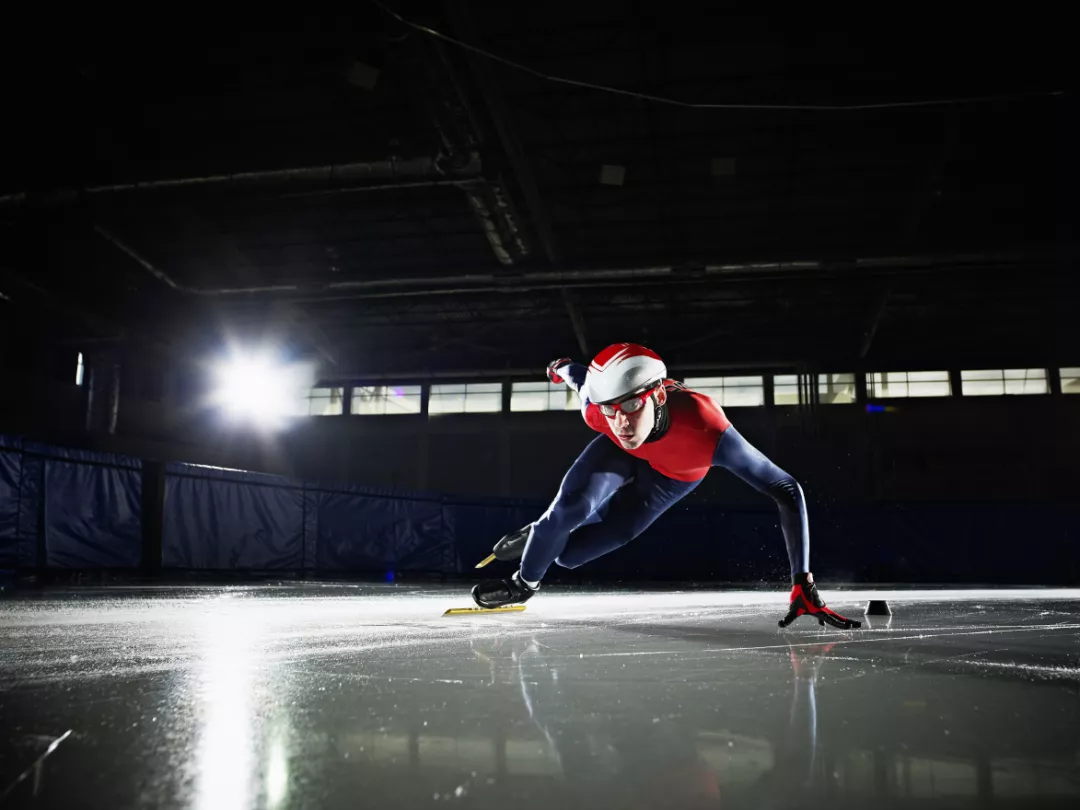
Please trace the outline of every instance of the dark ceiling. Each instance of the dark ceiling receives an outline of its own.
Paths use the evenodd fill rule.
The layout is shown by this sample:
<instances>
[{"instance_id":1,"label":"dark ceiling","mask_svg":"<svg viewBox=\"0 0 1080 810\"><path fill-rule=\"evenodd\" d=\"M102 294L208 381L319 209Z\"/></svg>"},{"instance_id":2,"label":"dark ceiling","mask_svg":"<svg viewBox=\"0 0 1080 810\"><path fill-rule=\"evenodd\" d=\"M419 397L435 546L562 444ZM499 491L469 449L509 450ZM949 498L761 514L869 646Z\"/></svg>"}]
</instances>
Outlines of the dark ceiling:
<instances>
[{"instance_id":1,"label":"dark ceiling","mask_svg":"<svg viewBox=\"0 0 1080 810\"><path fill-rule=\"evenodd\" d=\"M542 367L550 357L595 351L616 339L647 340L677 365L887 365L949 360L980 362L1077 362L1077 112L1062 24L1030 16L995 19L763 17L716 11L707 19L678 16L669 7L644 3L493 3L391 2L406 19L547 74L679 101L744 106L700 109L558 82L525 72L403 23L375 4L362 2L351 19L312 20L270 33L241 33L236 25L188 32L157 21L155 35L104 24L59 38L27 23L21 45L6 54L3 76L8 145L0 159L0 322L10 338L197 357L229 335L277 340L294 352L320 356L326 377ZM762 110L763 105L844 108Z\"/></svg>"}]
</instances>

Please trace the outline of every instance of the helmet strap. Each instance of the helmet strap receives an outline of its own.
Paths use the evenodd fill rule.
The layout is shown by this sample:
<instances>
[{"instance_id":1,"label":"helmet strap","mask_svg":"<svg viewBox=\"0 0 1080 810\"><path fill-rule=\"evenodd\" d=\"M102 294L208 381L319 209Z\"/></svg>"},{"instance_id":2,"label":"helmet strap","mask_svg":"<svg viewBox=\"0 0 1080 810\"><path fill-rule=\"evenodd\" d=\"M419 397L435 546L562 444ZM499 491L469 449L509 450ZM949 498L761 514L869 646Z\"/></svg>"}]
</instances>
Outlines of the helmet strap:
<instances>
[{"instance_id":1,"label":"helmet strap","mask_svg":"<svg viewBox=\"0 0 1080 810\"><path fill-rule=\"evenodd\" d=\"M655 407L655 419L653 428L645 442L646 443L654 442L664 437L670 426L670 414L666 403L662 405L657 402L656 394L654 392L651 397Z\"/></svg>"}]
</instances>

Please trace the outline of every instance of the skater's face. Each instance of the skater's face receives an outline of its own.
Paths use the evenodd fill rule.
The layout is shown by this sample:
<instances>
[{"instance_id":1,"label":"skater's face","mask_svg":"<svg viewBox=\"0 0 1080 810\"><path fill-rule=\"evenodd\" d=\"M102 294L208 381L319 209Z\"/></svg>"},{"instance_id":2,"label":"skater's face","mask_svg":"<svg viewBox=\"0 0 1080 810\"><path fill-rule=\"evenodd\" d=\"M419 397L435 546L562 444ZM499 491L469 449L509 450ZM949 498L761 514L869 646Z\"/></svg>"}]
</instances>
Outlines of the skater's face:
<instances>
[{"instance_id":1,"label":"skater's face","mask_svg":"<svg viewBox=\"0 0 1080 810\"><path fill-rule=\"evenodd\" d=\"M617 408L613 414L605 417L616 438L624 449L633 450L641 446L649 436L656 423L656 408L666 401L666 390L662 386L654 394L649 396L643 408L629 414Z\"/></svg>"}]
</instances>

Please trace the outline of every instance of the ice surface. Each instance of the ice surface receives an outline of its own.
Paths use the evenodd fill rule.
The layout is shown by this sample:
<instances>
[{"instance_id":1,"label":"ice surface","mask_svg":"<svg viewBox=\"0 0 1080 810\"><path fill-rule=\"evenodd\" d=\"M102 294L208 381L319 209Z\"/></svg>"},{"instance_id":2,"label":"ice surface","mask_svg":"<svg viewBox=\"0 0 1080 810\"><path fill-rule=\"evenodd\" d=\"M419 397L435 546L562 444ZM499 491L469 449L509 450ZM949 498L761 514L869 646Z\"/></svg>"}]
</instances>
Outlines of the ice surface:
<instances>
[{"instance_id":1,"label":"ice surface","mask_svg":"<svg viewBox=\"0 0 1080 810\"><path fill-rule=\"evenodd\" d=\"M831 808L933 803L939 806L1074 806L1080 791L1080 590L908 591L824 591L832 608L859 616L869 598L887 598L895 615L870 618L862 631L839 632L802 618L786 631L777 630L785 593L690 590L615 592L545 589L519 614L442 617L445 608L469 605L467 588L307 585L237 587L56 589L0 602L0 805L46 807L395 807L628 808L765 807L809 799Z\"/></svg>"}]
</instances>

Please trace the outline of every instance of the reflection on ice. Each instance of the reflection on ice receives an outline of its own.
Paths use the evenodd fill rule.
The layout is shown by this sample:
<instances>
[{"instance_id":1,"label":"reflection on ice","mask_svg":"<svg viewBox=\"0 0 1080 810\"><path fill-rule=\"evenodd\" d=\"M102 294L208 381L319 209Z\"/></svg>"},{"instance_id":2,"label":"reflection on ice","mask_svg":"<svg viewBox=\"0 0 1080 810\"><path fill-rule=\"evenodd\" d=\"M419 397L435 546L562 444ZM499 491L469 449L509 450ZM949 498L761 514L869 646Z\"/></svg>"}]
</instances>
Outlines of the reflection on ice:
<instances>
[{"instance_id":1,"label":"reflection on ice","mask_svg":"<svg viewBox=\"0 0 1080 810\"><path fill-rule=\"evenodd\" d=\"M894 614L855 633L825 630L812 623L776 630L784 593L768 591L593 592L551 588L519 615L443 619L442 611L463 601L463 589L372 586L144 590L131 597L37 597L28 605L0 604L0 742L16 752L34 734L49 740L70 727L75 731L42 765L37 807L268 807L427 807L437 800L457 806L534 808L787 807L809 797L827 797L830 809L931 803L937 806L1072 806L1080 792L1077 779L1080 591L886 591ZM870 593L838 590L825 593L831 604L863 606Z\"/></svg>"},{"instance_id":2,"label":"reflection on ice","mask_svg":"<svg viewBox=\"0 0 1080 810\"><path fill-rule=\"evenodd\" d=\"M288 761L285 740L281 732L271 738L267 759L266 770L266 805L273 810L279 807L287 796L288 780Z\"/></svg>"},{"instance_id":3,"label":"reflection on ice","mask_svg":"<svg viewBox=\"0 0 1080 810\"><path fill-rule=\"evenodd\" d=\"M255 758L255 729L252 703L259 648L260 623L251 616L233 609L231 605L206 616L200 627L202 657L195 672L201 720L196 759L196 789L195 806L200 810L217 810L224 807L243 808L251 806Z\"/></svg>"}]
</instances>

